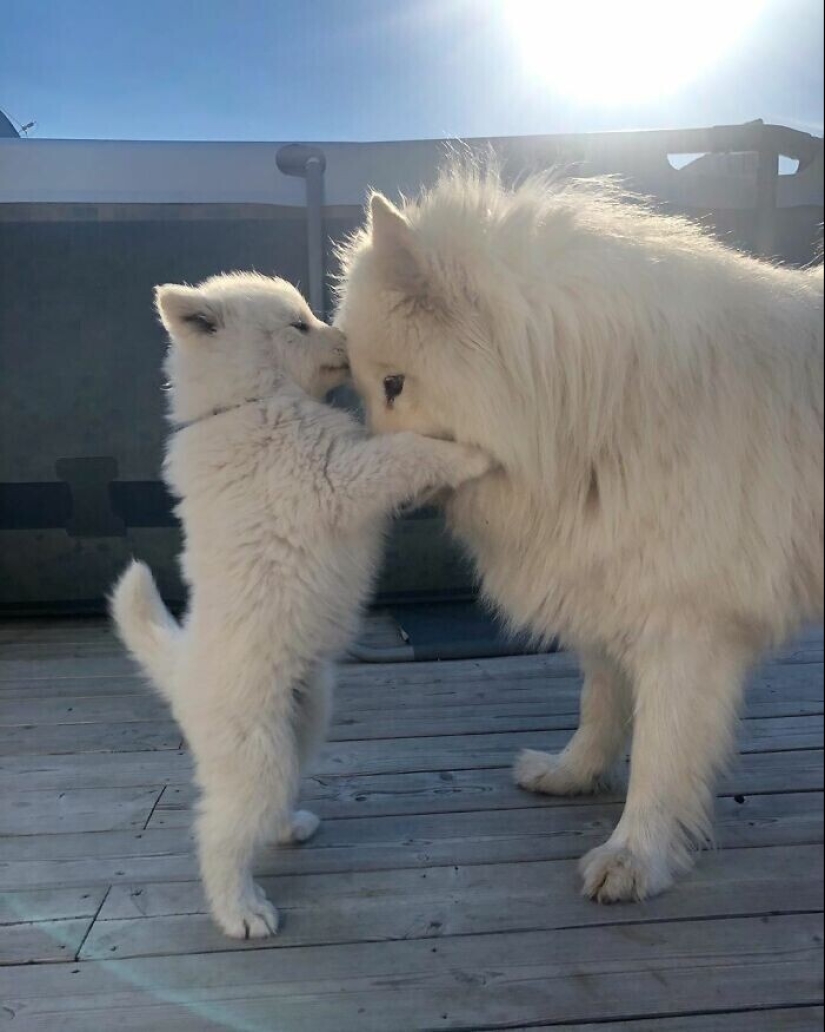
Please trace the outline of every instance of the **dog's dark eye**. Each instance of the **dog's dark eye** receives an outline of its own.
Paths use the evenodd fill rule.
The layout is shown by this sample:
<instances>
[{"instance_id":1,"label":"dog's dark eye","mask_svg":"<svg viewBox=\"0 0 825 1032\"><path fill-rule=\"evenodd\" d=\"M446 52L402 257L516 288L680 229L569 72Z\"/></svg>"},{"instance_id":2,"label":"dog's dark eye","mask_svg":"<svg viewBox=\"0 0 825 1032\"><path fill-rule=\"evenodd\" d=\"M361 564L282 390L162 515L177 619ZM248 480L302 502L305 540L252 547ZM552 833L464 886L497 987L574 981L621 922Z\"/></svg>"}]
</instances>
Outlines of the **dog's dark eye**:
<instances>
[{"instance_id":1,"label":"dog's dark eye","mask_svg":"<svg viewBox=\"0 0 825 1032\"><path fill-rule=\"evenodd\" d=\"M309 330L309 326L305 321L301 320L296 320L290 324L290 327L294 329L303 334L307 333Z\"/></svg>"},{"instance_id":2,"label":"dog's dark eye","mask_svg":"<svg viewBox=\"0 0 825 1032\"><path fill-rule=\"evenodd\" d=\"M391 405L396 398L402 393L405 381L404 374L394 374L384 378L383 385L385 396L387 403Z\"/></svg>"}]
</instances>

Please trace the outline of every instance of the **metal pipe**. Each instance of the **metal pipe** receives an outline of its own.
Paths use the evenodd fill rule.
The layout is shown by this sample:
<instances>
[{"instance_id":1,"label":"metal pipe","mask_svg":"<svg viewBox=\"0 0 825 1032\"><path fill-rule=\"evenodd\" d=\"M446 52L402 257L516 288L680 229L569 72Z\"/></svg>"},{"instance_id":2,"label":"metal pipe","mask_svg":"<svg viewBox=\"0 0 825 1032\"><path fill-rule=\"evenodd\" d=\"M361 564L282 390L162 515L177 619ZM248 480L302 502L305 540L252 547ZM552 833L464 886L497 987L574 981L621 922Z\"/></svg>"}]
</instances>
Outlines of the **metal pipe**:
<instances>
[{"instance_id":1,"label":"metal pipe","mask_svg":"<svg viewBox=\"0 0 825 1032\"><path fill-rule=\"evenodd\" d=\"M320 318L325 318L325 257L323 219L325 156L319 148L300 144L289 144L279 149L276 156L276 163L279 170L286 175L296 176L305 179L306 200L307 256L308 271L307 298L313 313Z\"/></svg>"},{"instance_id":2,"label":"metal pipe","mask_svg":"<svg viewBox=\"0 0 825 1032\"><path fill-rule=\"evenodd\" d=\"M779 155L777 150L766 144L758 150L755 245L756 252L763 257L772 257L775 252L775 241L779 164Z\"/></svg>"},{"instance_id":3,"label":"metal pipe","mask_svg":"<svg viewBox=\"0 0 825 1032\"><path fill-rule=\"evenodd\" d=\"M324 318L325 314L324 292L325 270L323 216L323 187L324 165L316 155L308 159L305 167L307 210L307 246L309 275L308 290L310 306L317 317Z\"/></svg>"}]
</instances>

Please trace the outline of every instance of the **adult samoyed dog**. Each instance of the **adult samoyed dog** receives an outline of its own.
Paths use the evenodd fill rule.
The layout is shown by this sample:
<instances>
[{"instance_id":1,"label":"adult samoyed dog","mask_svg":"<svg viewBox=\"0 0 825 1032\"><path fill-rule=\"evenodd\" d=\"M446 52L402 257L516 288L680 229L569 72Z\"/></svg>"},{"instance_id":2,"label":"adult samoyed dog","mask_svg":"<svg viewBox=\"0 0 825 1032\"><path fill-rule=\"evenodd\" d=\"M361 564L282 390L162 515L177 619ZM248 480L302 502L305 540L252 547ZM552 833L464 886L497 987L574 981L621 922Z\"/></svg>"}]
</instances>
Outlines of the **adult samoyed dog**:
<instances>
[{"instance_id":1,"label":"adult samoyed dog","mask_svg":"<svg viewBox=\"0 0 825 1032\"><path fill-rule=\"evenodd\" d=\"M279 915L250 874L255 850L263 841L306 841L319 825L313 813L294 810L300 775L327 731L332 683L331 660L351 642L380 558L384 520L395 507L422 492L453 487L490 469L490 460L475 448L406 434L372 439L350 415L323 404L322 397L348 375L343 334L316 319L299 293L287 282L247 273L216 276L195 287L168 284L156 290L157 309L173 343L168 356L172 430L163 471L176 497L186 539L181 568L190 589L189 609L181 625L166 611L147 566L133 562L116 585L111 606L120 636L161 694L169 701L193 753L200 792L197 838L203 884L214 919L230 937L261 938L277 931Z\"/></svg>"},{"instance_id":2,"label":"adult samoyed dog","mask_svg":"<svg viewBox=\"0 0 825 1032\"><path fill-rule=\"evenodd\" d=\"M774 646L807 619L821 619L823 603L823 268L798 271L762 262L727 248L686 220L661 215L608 182L532 179L507 189L495 173L454 166L421 198L398 209L378 193L371 198L366 226L345 247L337 324L346 332L353 375L376 431L410 431L477 445L496 458L500 468L461 488L447 504L448 523L474 555L485 595L516 628L528 628L539 638L555 635L579 651L585 677L579 729L560 755L528 751L516 760L515 780L526 789L553 794L588 793L604 785L633 731L630 780L624 813L608 842L583 857L584 893L603 902L645 898L663 890L709 836L714 775L730 753L745 674L764 648Z\"/></svg>"}]
</instances>

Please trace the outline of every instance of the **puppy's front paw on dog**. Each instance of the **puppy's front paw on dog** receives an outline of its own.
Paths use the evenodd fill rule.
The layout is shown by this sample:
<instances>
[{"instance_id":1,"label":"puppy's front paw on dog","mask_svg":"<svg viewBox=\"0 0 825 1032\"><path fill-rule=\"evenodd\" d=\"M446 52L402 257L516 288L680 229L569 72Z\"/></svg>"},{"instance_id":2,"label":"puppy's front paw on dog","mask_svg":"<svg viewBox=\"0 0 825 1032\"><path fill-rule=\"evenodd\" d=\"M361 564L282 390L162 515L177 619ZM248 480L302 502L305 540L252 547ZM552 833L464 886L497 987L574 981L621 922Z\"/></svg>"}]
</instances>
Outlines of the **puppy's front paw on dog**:
<instances>
[{"instance_id":1,"label":"puppy's front paw on dog","mask_svg":"<svg viewBox=\"0 0 825 1032\"><path fill-rule=\"evenodd\" d=\"M266 938L277 933L279 925L278 910L269 902L260 886L254 885L254 895L235 906L226 906L215 912L215 919L225 934L233 938L248 940Z\"/></svg>"},{"instance_id":2,"label":"puppy's front paw on dog","mask_svg":"<svg viewBox=\"0 0 825 1032\"><path fill-rule=\"evenodd\" d=\"M456 445L464 450L464 467L463 471L468 479L474 479L480 477L489 472L495 467L495 461L486 452L472 445Z\"/></svg>"},{"instance_id":3,"label":"puppy's front paw on dog","mask_svg":"<svg viewBox=\"0 0 825 1032\"><path fill-rule=\"evenodd\" d=\"M657 894L672 884L672 879L665 865L657 865L629 848L607 843L590 851L580 861L579 869L583 879L583 894L599 903L636 902Z\"/></svg>"}]
</instances>

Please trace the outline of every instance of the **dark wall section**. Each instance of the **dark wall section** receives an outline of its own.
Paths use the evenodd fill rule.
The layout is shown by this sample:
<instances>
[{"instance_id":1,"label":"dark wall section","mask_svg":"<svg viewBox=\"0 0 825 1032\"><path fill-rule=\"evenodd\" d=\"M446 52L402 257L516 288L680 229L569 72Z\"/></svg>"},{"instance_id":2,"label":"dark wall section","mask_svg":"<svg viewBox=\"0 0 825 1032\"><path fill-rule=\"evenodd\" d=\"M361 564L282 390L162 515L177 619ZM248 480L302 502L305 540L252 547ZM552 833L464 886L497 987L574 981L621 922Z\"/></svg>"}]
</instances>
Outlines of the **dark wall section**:
<instances>
[{"instance_id":1,"label":"dark wall section","mask_svg":"<svg viewBox=\"0 0 825 1032\"><path fill-rule=\"evenodd\" d=\"M255 269L307 285L306 229L303 209L266 205L142 205L0 204L0 611L76 610L100 608L113 579L132 554L151 563L167 599L182 602L184 593L177 574L178 529L167 494L158 480L164 434L161 364L165 348L164 335L152 312L152 288L163 281L196 281L225 269ZM469 567L446 536L437 514L425 513L395 523L380 587L383 595L424 597L440 593L465 594L473 588ZM776 254L799 265L810 260L823 215L821 207L785 208L776 214ZM723 239L752 248L756 226L753 210L715 212L710 217ZM359 207L327 210L328 268L334 271L332 243L359 225Z\"/></svg>"},{"instance_id":2,"label":"dark wall section","mask_svg":"<svg viewBox=\"0 0 825 1032\"><path fill-rule=\"evenodd\" d=\"M99 609L114 577L133 554L152 563L166 597L179 603L185 595L177 574L178 531L170 500L158 479L165 431L161 365L166 345L164 333L152 312L153 285L169 281L195 282L222 270L250 269L287 278L299 286L307 283L305 222L303 209L256 205L37 205L0 205L0 573L0 609L18 611ZM424 514L423 518L401 521L390 541L382 591L396 594L470 590L470 570L447 541L437 516ZM343 214L338 209L329 227L337 236L353 230L360 218L359 208Z\"/></svg>"}]
</instances>

